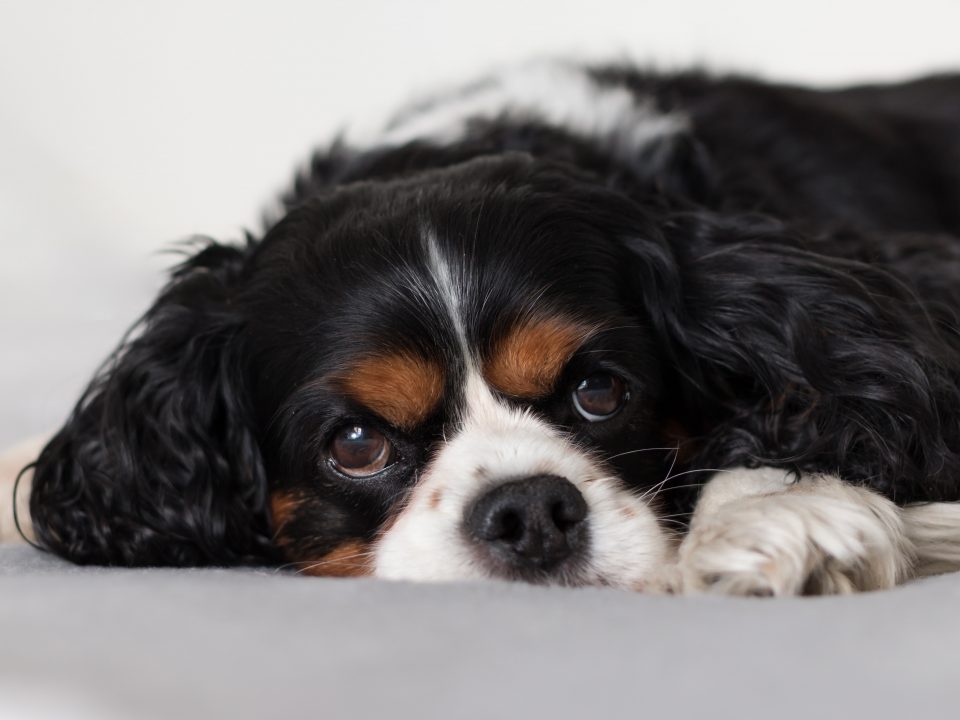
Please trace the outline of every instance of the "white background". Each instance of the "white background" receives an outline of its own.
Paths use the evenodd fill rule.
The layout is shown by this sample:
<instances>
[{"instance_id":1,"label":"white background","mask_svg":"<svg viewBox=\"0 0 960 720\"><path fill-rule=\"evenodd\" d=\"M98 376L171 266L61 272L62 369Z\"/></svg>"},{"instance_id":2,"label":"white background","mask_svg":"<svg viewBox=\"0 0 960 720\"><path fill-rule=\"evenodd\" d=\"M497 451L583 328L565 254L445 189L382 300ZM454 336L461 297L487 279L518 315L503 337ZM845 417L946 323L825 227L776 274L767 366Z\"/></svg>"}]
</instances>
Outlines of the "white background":
<instances>
[{"instance_id":1,"label":"white background","mask_svg":"<svg viewBox=\"0 0 960 720\"><path fill-rule=\"evenodd\" d=\"M477 74L491 67L538 55L628 58L666 68L695 64L817 84L896 79L931 70L960 69L960 1L852 2L749 0L563 3L554 1L395 2L173 2L0 0L0 445L54 427L124 328L145 308L171 258L155 251L198 232L227 240L256 225L261 211L311 149L348 123L379 115L417 90Z\"/></svg>"}]
</instances>

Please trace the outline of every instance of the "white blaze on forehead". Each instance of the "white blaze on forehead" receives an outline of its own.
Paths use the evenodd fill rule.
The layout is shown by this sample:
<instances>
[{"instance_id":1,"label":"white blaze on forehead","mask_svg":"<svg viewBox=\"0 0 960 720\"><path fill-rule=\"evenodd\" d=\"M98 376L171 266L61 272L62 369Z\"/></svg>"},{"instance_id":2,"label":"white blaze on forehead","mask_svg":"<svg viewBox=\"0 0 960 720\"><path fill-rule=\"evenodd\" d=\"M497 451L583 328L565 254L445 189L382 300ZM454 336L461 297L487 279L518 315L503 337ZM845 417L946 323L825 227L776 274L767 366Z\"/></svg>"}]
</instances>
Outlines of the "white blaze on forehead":
<instances>
[{"instance_id":1,"label":"white blaze on forehead","mask_svg":"<svg viewBox=\"0 0 960 720\"><path fill-rule=\"evenodd\" d=\"M360 145L401 145L418 140L443 144L457 141L465 135L471 120L506 119L516 121L537 121L625 153L637 153L656 141L684 132L689 124L685 114L665 113L657 108L653 99L640 97L623 85L599 82L583 67L559 61L538 61L503 71L473 85L417 104L401 114L378 133L363 133L350 139Z\"/></svg>"},{"instance_id":2,"label":"white blaze on forehead","mask_svg":"<svg viewBox=\"0 0 960 720\"><path fill-rule=\"evenodd\" d=\"M454 328L461 354L468 364L472 364L472 354L469 347L464 318L463 307L467 289L467 281L462 270L458 272L442 253L435 235L430 229L423 233L426 243L429 268L442 304Z\"/></svg>"}]
</instances>

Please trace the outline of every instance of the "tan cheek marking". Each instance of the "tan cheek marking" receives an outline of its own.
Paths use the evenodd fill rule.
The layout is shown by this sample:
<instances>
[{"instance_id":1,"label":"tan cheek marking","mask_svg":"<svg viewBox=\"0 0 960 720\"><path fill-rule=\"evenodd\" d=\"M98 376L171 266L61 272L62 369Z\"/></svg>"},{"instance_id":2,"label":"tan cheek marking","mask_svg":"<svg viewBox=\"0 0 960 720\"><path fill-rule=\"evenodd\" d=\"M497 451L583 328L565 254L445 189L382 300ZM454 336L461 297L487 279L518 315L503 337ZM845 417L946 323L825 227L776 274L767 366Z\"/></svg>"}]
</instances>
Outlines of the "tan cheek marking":
<instances>
[{"instance_id":1,"label":"tan cheek marking","mask_svg":"<svg viewBox=\"0 0 960 720\"><path fill-rule=\"evenodd\" d=\"M302 574L314 576L349 577L370 575L372 572L371 543L356 539L346 541L334 550L322 556L298 560L294 551L296 538L282 535L283 527L293 518L303 499L296 494L284 491L275 491L270 497L271 517L275 540L280 547L285 549L285 553L293 562L296 569Z\"/></svg>"},{"instance_id":2,"label":"tan cheek marking","mask_svg":"<svg viewBox=\"0 0 960 720\"><path fill-rule=\"evenodd\" d=\"M425 420L434 410L442 399L444 380L443 369L436 363L408 353L395 353L362 359L336 379L342 390L357 402L372 410L396 427L409 430Z\"/></svg>"},{"instance_id":3,"label":"tan cheek marking","mask_svg":"<svg viewBox=\"0 0 960 720\"><path fill-rule=\"evenodd\" d=\"M300 499L295 494L283 491L277 491L271 494L270 502L272 526L274 533L279 532L287 522L291 519L300 503Z\"/></svg>"},{"instance_id":4,"label":"tan cheek marking","mask_svg":"<svg viewBox=\"0 0 960 720\"><path fill-rule=\"evenodd\" d=\"M496 346L484 364L483 373L488 382L499 391L511 396L534 399L546 396L551 392L563 369L577 348L595 332L595 328L563 317L540 317L525 321L512 328Z\"/></svg>"},{"instance_id":5,"label":"tan cheek marking","mask_svg":"<svg viewBox=\"0 0 960 720\"><path fill-rule=\"evenodd\" d=\"M370 575L372 573L370 549L370 543L359 540L352 540L346 542L331 552L316 560L304 562L300 573L315 576L342 577L354 577Z\"/></svg>"}]
</instances>

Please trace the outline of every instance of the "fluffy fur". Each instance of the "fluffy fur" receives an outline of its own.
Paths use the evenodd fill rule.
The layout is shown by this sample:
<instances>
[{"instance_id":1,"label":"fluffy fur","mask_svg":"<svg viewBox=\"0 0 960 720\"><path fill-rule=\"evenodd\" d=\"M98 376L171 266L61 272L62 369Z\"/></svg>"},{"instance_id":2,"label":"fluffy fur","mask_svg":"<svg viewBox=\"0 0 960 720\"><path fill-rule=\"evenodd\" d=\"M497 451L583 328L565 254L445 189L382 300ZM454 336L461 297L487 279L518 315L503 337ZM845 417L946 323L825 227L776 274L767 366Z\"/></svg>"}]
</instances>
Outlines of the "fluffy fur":
<instances>
[{"instance_id":1,"label":"fluffy fur","mask_svg":"<svg viewBox=\"0 0 960 720\"><path fill-rule=\"evenodd\" d=\"M35 532L42 545L77 562L132 565L287 562L313 573L430 579L485 578L758 594L844 591L882 587L960 560L960 513L944 502L960 500L960 76L941 76L904 84L821 91L695 74L657 75L626 67L583 68L560 63L495 77L413 105L368 140L344 138L316 155L263 235L235 245L209 242L179 267L156 302L103 368L38 460L30 505ZM507 482L542 475L568 480L588 510L559 566L504 564L468 524L482 493ZM331 442L344 427L372 428L392 447L386 467L358 479L331 463ZM587 421L570 399L585 378L615 376L625 389L619 411L599 422ZM703 485L714 471L732 469L711 483L681 545L675 550ZM395 407L420 387L431 389L429 401ZM379 411L371 397L396 398Z\"/></svg>"}]
</instances>

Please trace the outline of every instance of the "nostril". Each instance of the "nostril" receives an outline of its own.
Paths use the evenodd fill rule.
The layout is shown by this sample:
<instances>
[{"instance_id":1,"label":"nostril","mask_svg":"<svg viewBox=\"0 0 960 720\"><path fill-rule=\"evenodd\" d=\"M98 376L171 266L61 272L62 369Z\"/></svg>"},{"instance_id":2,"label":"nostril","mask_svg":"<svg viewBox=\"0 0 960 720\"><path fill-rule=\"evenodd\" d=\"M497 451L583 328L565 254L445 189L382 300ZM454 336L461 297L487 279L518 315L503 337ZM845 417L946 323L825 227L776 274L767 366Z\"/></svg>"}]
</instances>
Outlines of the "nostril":
<instances>
[{"instance_id":1,"label":"nostril","mask_svg":"<svg viewBox=\"0 0 960 720\"><path fill-rule=\"evenodd\" d=\"M556 501L551 508L551 517L554 524L561 532L565 532L577 524L582 521L583 517L578 515L570 505L561 501Z\"/></svg>"},{"instance_id":2,"label":"nostril","mask_svg":"<svg viewBox=\"0 0 960 720\"><path fill-rule=\"evenodd\" d=\"M520 540L524 533L524 523L519 513L512 509L505 509L494 514L492 520L491 526L485 538L489 540L498 540L506 542L516 542Z\"/></svg>"}]
</instances>

